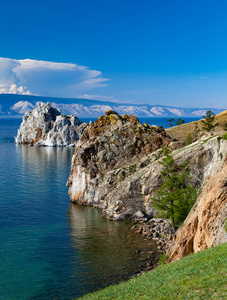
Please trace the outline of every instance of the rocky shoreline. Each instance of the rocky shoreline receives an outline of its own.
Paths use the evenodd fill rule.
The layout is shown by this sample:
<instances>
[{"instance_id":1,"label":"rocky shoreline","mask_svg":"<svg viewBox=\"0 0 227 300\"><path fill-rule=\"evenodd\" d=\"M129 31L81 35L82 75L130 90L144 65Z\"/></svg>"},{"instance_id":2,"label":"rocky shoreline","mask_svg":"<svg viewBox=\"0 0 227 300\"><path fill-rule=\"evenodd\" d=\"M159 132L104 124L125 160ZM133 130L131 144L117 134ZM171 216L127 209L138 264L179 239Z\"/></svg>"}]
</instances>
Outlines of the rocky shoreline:
<instances>
[{"instance_id":1,"label":"rocky shoreline","mask_svg":"<svg viewBox=\"0 0 227 300\"><path fill-rule=\"evenodd\" d=\"M158 248L156 252L152 251L148 251L144 252L144 251L138 249L138 253L149 255L145 258L141 258L142 261L146 260L147 262L146 268L142 268L139 264L139 272L134 275L138 276L145 272L150 271L154 269L160 264L159 259L162 254L166 253L173 241L175 234L169 220L164 219L160 218L152 218L145 221L138 222L134 222L134 225L129 229L134 230L134 234L141 234L145 240L150 240L150 246L154 245Z\"/></svg>"},{"instance_id":2,"label":"rocky shoreline","mask_svg":"<svg viewBox=\"0 0 227 300\"><path fill-rule=\"evenodd\" d=\"M160 250L165 251L168 249L172 242L173 238L175 234L173 229L169 221L161 218L153 218L143 224L136 224L131 227L131 230L133 230L138 234L142 234L145 239L151 240L155 241L158 246L159 251Z\"/></svg>"},{"instance_id":3,"label":"rocky shoreline","mask_svg":"<svg viewBox=\"0 0 227 300\"><path fill-rule=\"evenodd\" d=\"M175 234L169 220L167 220L160 218L151 218L151 219L140 221L131 221L132 226L128 229L134 231L134 234L138 234L142 235L143 239L149 242L148 245L151 249L137 248L136 253L139 257L138 261L141 261L141 265L139 262L137 270L130 278L136 277L153 270L157 268L160 264L160 256L166 253L173 241ZM78 205L77 203L73 205Z\"/></svg>"}]
</instances>

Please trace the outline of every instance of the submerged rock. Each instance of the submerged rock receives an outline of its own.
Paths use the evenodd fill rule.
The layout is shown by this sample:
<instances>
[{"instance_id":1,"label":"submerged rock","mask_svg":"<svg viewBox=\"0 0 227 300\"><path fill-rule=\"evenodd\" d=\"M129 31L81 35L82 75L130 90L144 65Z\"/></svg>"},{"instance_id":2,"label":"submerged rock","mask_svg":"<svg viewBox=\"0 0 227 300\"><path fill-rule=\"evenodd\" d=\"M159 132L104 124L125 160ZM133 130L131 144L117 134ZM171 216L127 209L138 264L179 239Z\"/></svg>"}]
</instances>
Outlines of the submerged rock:
<instances>
[{"instance_id":1,"label":"submerged rock","mask_svg":"<svg viewBox=\"0 0 227 300\"><path fill-rule=\"evenodd\" d=\"M64 146L75 145L79 139L87 125L81 121L74 115L68 115L62 114L60 110L53 108L49 102L47 103L38 102L35 109L25 113L24 117L17 134L15 141L17 143L33 145L42 146Z\"/></svg>"}]
</instances>

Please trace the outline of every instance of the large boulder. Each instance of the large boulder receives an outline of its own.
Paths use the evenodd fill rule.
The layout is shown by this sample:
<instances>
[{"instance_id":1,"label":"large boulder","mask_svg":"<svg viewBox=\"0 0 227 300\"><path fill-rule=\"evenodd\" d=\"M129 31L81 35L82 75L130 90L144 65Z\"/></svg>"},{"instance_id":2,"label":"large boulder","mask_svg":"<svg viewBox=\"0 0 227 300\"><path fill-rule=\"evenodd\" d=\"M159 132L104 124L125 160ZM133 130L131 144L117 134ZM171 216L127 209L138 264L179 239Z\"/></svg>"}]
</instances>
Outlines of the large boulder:
<instances>
[{"instance_id":1,"label":"large boulder","mask_svg":"<svg viewBox=\"0 0 227 300\"><path fill-rule=\"evenodd\" d=\"M62 114L60 110L53 108L49 102L47 103L38 102L35 109L25 113L24 117L17 134L14 142L18 143L41 146L62 146L75 145L81 136L83 131L87 125L81 121L74 115L68 115Z\"/></svg>"}]
</instances>

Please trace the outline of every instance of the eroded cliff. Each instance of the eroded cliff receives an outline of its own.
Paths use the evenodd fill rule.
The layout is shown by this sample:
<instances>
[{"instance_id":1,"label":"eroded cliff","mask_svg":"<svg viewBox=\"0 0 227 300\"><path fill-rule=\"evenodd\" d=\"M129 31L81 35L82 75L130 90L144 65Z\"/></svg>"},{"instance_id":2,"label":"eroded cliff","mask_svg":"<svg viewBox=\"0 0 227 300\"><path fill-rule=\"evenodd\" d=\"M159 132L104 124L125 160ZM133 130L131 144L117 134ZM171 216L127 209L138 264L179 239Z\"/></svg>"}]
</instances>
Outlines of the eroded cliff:
<instances>
[{"instance_id":1,"label":"eroded cliff","mask_svg":"<svg viewBox=\"0 0 227 300\"><path fill-rule=\"evenodd\" d=\"M200 195L181 228L177 232L173 242L168 251L169 261L171 261L182 258L192 252L197 252L220 244L227 241L227 234L225 230L225 224L227 216L227 158L226 156L222 170L213 176L210 176Z\"/></svg>"}]
</instances>

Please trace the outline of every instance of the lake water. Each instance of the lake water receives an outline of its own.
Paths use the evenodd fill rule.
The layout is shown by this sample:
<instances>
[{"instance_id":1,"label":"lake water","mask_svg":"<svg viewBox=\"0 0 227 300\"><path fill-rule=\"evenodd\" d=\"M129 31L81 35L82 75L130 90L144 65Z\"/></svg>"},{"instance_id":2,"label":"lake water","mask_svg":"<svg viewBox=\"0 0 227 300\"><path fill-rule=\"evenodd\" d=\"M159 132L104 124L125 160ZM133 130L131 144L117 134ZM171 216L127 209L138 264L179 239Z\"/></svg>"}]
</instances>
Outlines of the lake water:
<instances>
[{"instance_id":1,"label":"lake water","mask_svg":"<svg viewBox=\"0 0 227 300\"><path fill-rule=\"evenodd\" d=\"M128 278L138 271L138 265L146 265L141 259L144 255L136 253L136 249L155 251L155 246L151 246L139 236L130 229L131 223L113 221L102 218L100 210L90 207L83 207L71 203L67 193L68 189L65 185L70 171L71 158L74 150L73 148L52 148L32 147L25 145L16 145L13 141L21 119L0 119L0 230L0 299L11 299L69 299L76 298L84 294Z\"/></svg>"},{"instance_id":2,"label":"lake water","mask_svg":"<svg viewBox=\"0 0 227 300\"><path fill-rule=\"evenodd\" d=\"M136 235L130 228L131 223L112 221L102 218L100 210L90 207L83 207L71 203L67 193L68 189L65 185L70 171L71 159L75 148L52 148L32 147L25 145L16 145L13 141L20 123L22 119L0 119L0 255L0 299L8 300L21 299L68 299L77 298L84 294L106 286L127 279L137 272L140 265L145 267L146 262L142 260L146 255L136 252L137 249L148 251L156 251L156 247L147 243L140 235ZM163 118L161 123L167 122Z\"/></svg>"}]
</instances>

